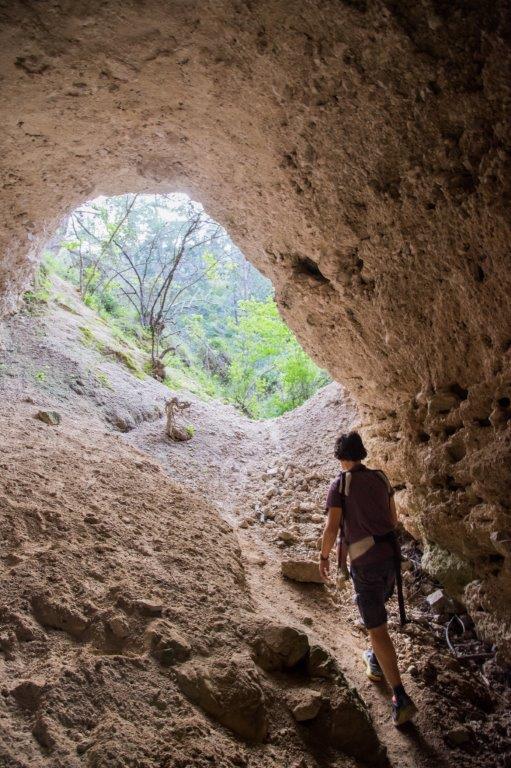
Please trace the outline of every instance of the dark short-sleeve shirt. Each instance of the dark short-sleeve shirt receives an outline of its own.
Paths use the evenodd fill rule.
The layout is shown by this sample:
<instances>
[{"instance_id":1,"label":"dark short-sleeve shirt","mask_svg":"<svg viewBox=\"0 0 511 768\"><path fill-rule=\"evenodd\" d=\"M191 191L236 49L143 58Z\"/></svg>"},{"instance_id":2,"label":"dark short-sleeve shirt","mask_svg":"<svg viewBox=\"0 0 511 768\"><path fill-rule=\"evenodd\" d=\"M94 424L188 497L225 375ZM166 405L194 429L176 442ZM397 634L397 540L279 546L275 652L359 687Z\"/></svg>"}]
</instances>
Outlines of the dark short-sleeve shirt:
<instances>
[{"instance_id":1,"label":"dark short-sleeve shirt","mask_svg":"<svg viewBox=\"0 0 511 768\"><path fill-rule=\"evenodd\" d=\"M393 523L390 508L390 498L394 492L387 478L383 474L369 469L362 464L350 471L351 478L348 493L345 498L344 513L344 531L347 543L351 544L371 535L382 535L393 529ZM392 545L386 542L376 545L355 560L355 565L365 565L386 560L393 555ZM326 499L326 508L343 506L340 488L342 472L331 484Z\"/></svg>"}]
</instances>

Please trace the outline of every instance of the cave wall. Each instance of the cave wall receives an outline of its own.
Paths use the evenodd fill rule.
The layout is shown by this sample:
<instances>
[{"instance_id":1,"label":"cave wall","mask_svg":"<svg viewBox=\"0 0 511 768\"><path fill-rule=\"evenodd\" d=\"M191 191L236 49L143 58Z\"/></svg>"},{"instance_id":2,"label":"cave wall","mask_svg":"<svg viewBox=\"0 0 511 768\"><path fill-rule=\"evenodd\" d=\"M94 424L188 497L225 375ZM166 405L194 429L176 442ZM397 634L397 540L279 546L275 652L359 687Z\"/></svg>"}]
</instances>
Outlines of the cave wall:
<instances>
[{"instance_id":1,"label":"cave wall","mask_svg":"<svg viewBox=\"0 0 511 768\"><path fill-rule=\"evenodd\" d=\"M483 634L502 643L511 627L510 399L511 395L510 231L509 2L330 0L194 1L48 0L29 3L0 3L3 153L0 219L0 311L13 311L45 243L63 216L82 201L104 193L184 191L202 202L255 264L274 281L281 310L310 353L354 394L362 409L375 460L384 463L398 486L401 512L408 529L425 540L427 566L467 600Z\"/></svg>"}]
</instances>

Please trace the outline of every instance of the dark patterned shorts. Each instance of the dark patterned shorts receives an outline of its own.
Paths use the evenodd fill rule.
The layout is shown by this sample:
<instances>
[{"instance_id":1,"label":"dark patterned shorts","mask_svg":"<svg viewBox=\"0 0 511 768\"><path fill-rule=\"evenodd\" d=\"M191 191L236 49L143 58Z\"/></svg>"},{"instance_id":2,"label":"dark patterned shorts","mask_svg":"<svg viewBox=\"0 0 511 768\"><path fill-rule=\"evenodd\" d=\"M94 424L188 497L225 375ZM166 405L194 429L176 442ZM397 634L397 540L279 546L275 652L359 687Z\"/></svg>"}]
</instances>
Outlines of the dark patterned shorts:
<instances>
[{"instance_id":1,"label":"dark patterned shorts","mask_svg":"<svg viewBox=\"0 0 511 768\"><path fill-rule=\"evenodd\" d=\"M385 606L386 601L391 597L394 591L396 574L394 560L390 558L379 563L363 566L351 566L351 572L355 593L355 600L366 629L373 629L387 622L387 612Z\"/></svg>"}]
</instances>

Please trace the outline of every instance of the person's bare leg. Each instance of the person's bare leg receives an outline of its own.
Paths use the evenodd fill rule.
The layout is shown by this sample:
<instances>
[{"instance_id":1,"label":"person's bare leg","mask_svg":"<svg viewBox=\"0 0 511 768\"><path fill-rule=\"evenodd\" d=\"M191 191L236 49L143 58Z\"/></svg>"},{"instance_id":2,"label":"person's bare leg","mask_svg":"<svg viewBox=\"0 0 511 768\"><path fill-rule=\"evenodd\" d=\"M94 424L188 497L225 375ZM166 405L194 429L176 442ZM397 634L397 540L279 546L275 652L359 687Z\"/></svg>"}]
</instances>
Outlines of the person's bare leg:
<instances>
[{"instance_id":1,"label":"person's bare leg","mask_svg":"<svg viewBox=\"0 0 511 768\"><path fill-rule=\"evenodd\" d=\"M385 623L373 629L368 629L368 633L370 638L373 650L375 655L388 683L393 689L401 685L401 679L398 667L396 654L394 646L388 632L387 624Z\"/></svg>"}]
</instances>

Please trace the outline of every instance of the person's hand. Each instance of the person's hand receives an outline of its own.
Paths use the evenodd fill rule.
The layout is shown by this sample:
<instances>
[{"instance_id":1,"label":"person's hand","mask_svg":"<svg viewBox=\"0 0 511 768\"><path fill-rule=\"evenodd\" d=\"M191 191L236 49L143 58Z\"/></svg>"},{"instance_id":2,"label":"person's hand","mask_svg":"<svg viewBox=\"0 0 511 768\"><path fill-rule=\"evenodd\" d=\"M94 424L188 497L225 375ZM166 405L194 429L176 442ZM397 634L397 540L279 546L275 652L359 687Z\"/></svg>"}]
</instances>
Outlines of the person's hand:
<instances>
[{"instance_id":1,"label":"person's hand","mask_svg":"<svg viewBox=\"0 0 511 768\"><path fill-rule=\"evenodd\" d=\"M329 581L330 564L329 559L324 560L320 554L319 568L319 572L324 581Z\"/></svg>"}]
</instances>

